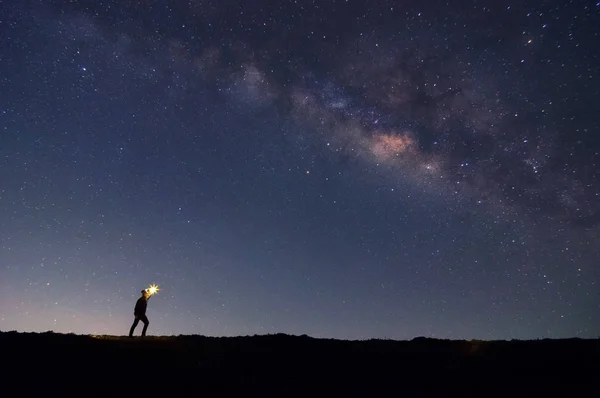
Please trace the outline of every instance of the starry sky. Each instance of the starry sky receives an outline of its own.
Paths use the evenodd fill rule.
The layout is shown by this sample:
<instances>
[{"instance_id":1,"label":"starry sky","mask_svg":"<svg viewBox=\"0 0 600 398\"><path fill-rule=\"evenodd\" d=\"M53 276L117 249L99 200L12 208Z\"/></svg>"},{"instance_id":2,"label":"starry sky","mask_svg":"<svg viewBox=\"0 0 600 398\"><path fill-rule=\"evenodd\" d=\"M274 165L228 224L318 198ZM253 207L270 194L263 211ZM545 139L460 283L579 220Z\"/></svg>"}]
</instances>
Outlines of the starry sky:
<instances>
[{"instance_id":1,"label":"starry sky","mask_svg":"<svg viewBox=\"0 0 600 398\"><path fill-rule=\"evenodd\" d=\"M600 4L593 1L411 1L200 0L180 1L11 1L4 1L0 18L0 330L43 331L125 335L133 319L133 307L141 289L156 282L162 290L148 302L149 334L195 334L225 336L282 333L347 339L432 337L458 339L509 339L595 337L600 333L600 97Z\"/></svg>"}]
</instances>

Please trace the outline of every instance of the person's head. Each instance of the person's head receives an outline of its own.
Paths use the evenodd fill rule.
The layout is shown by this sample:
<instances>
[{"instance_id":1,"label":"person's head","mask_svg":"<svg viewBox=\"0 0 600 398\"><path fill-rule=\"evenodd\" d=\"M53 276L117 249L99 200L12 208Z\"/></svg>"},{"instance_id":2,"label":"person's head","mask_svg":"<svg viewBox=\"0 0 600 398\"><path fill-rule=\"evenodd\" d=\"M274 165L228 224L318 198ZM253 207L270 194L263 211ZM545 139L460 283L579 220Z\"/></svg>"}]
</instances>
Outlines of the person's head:
<instances>
[{"instance_id":1,"label":"person's head","mask_svg":"<svg viewBox=\"0 0 600 398\"><path fill-rule=\"evenodd\" d=\"M145 289L141 291L142 295L142 296L146 298L150 296L150 295L147 291L146 289Z\"/></svg>"}]
</instances>

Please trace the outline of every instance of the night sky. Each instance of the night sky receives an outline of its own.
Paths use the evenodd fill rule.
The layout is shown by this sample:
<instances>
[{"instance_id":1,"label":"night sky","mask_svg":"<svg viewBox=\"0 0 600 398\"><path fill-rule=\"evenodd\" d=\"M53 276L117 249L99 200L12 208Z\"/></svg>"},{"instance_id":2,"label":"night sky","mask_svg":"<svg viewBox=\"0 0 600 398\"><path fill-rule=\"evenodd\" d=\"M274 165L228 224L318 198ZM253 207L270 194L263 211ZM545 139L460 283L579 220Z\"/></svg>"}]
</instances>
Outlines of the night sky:
<instances>
[{"instance_id":1,"label":"night sky","mask_svg":"<svg viewBox=\"0 0 600 398\"><path fill-rule=\"evenodd\" d=\"M0 17L0 330L71 332L85 334L127 334L140 290L155 282L162 290L148 302L149 335L194 334L224 336L280 333L349 339L430 337L460 339L596 337L600 331L600 3L593 1L339 1L115 1L8 1L3 2Z\"/></svg>"}]
</instances>

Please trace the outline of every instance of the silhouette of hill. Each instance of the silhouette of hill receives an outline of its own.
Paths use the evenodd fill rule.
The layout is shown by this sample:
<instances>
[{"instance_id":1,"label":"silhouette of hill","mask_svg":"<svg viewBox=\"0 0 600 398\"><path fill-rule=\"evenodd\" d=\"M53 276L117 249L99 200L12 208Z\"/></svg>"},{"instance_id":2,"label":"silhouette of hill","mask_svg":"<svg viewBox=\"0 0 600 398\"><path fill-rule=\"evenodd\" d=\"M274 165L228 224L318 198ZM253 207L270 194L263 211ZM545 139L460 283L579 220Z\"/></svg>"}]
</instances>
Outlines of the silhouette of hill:
<instances>
[{"instance_id":1,"label":"silhouette of hill","mask_svg":"<svg viewBox=\"0 0 600 398\"><path fill-rule=\"evenodd\" d=\"M112 336L90 336L69 334L0 332L0 343L3 364L2 391L12 391L11 396L29 396L43 394L57 397L78 395L89 396L161 395L165 397L190 396L328 396L469 397L528 397L539 396L600 397L600 339L581 339L518 341L458 341L417 338L410 341L377 340L351 341L312 338L307 336L274 335L222 338L197 336L147 337L143 339Z\"/></svg>"}]
</instances>

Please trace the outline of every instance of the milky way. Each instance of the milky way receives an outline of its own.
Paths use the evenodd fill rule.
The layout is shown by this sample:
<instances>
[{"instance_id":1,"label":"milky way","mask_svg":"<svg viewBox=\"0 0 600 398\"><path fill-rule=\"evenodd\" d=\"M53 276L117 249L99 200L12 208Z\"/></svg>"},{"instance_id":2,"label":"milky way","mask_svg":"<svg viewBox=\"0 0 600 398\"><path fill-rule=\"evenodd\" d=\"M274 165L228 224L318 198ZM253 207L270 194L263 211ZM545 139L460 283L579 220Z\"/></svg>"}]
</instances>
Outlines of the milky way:
<instances>
[{"instance_id":1,"label":"milky way","mask_svg":"<svg viewBox=\"0 0 600 398\"><path fill-rule=\"evenodd\" d=\"M393 166L399 175L438 185L445 195L467 194L477 204L490 204L536 218L549 217L588 228L596 225L600 218L597 182L598 151L589 151L585 141L568 142L578 123L570 127L550 95L546 101L528 100L529 87L547 84L536 76L534 68L542 68L552 61L539 55L558 32L545 25L543 12L527 14L525 29L486 45L481 44L497 33L484 30L475 36L472 30L484 25L489 17L484 13L473 18L461 17L455 13L432 35L428 34L436 22L408 5L396 31L390 35L389 25L364 27L344 36L327 37L300 25L306 23L298 15L298 21L284 26L277 24L279 9L261 17L259 9L248 9L246 17L254 23L246 28L250 33L257 29L266 40L248 40L239 21L214 45L208 37L215 39L214 33L192 21L177 31L143 26L144 10L130 27L125 21L115 29L89 12L74 11L60 15L57 22L38 15L37 22L51 25L52 34L64 35L75 53L82 46L92 46L106 56L108 64L128 61L148 84L157 84L177 101L188 101L201 90L211 88L250 108L272 107L319 132L321 140L337 142L333 152ZM220 15L225 10L202 2L190 2L192 12L187 19L206 17L207 8ZM509 7L498 11L505 18L523 17ZM460 39L460 22L467 19L469 23ZM335 9L324 9L322 19L330 18ZM597 122L590 121L585 131L597 128ZM579 50L591 56L593 48ZM597 104L580 104L593 110ZM237 17L226 15L221 23ZM529 82L513 76L528 76ZM307 12L303 6L293 12ZM568 150L570 159L560 155Z\"/></svg>"}]
</instances>

